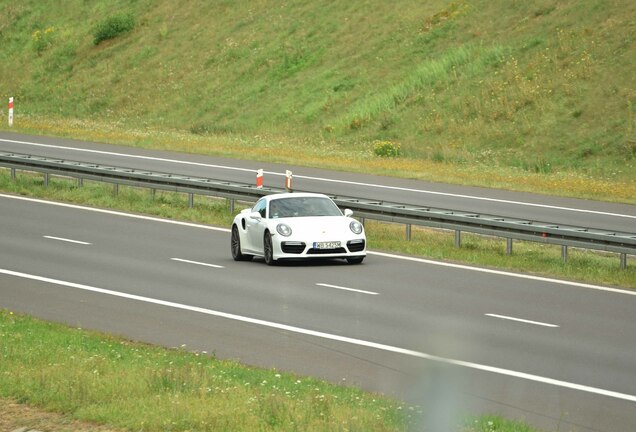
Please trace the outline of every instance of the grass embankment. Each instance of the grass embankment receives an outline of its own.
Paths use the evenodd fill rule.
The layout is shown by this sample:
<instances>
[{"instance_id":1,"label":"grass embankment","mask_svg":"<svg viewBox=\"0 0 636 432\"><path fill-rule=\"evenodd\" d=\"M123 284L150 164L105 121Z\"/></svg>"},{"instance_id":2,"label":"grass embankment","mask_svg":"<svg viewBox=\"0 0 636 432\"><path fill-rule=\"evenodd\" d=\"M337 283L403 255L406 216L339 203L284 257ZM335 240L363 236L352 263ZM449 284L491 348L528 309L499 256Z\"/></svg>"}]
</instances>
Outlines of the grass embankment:
<instances>
[{"instance_id":1,"label":"grass embankment","mask_svg":"<svg viewBox=\"0 0 636 432\"><path fill-rule=\"evenodd\" d=\"M383 223L368 220L365 226L371 250L404 253L421 257L534 274L583 282L631 288L636 288L636 259L629 256L626 270L619 270L619 260L617 255L570 248L567 262L563 262L560 247L520 241L514 243L512 256L507 255L505 240L463 233L461 249L454 246L454 233L444 231L412 227L412 241L405 240L405 225ZM219 226L229 227L234 215L229 212L228 202L222 200L197 197L193 208L188 208L188 197L182 194L157 192L154 196L146 189L119 187L119 195L114 195L112 185L84 181L84 187L78 187L76 181L51 177L48 188L43 185L42 175L19 174L13 181L8 170L0 170L0 190L16 194L147 214L173 219L183 220Z\"/></svg>"},{"instance_id":2,"label":"grass embankment","mask_svg":"<svg viewBox=\"0 0 636 432\"><path fill-rule=\"evenodd\" d=\"M636 4L630 0L583 2L573 0L521 2L478 0L449 2L444 0L387 2L369 0L350 4L300 0L274 5L268 2L190 2L187 7L165 0L69 2L62 4L32 0L17 2L0 0L0 99L16 97L16 129L182 151L245 157L459 183L635 203L636 42ZM381 158L374 153L377 141L388 141L401 148L399 158ZM120 31L95 44L107 29ZM6 119L6 104L0 104L0 116Z\"/></svg>"},{"instance_id":3,"label":"grass embankment","mask_svg":"<svg viewBox=\"0 0 636 432\"><path fill-rule=\"evenodd\" d=\"M31 410L25 420L31 423L17 425L10 419L0 419L0 425L33 427L36 423L48 430L96 430L96 423L123 430L166 431L390 431L421 430L425 422L421 407L411 406L354 388L330 384L323 381L276 371L244 367L234 362L218 360L204 353L187 352L184 348L168 349L146 345L79 329L46 322L0 310L0 413L15 411L14 401L42 408L40 413ZM464 432L531 432L530 427L487 415L478 419L458 420L456 430ZM48 414L43 410L64 413L63 417ZM70 423L71 418L85 423Z\"/></svg>"}]
</instances>

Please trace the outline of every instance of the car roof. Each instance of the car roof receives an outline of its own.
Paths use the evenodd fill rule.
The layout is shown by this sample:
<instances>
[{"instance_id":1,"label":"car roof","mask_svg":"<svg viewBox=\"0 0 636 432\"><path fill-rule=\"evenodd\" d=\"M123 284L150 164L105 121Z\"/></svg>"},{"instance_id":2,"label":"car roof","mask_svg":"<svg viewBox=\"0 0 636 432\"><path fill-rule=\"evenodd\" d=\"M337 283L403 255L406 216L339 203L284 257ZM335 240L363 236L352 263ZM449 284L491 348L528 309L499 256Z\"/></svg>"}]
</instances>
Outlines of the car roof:
<instances>
[{"instance_id":1,"label":"car roof","mask_svg":"<svg viewBox=\"0 0 636 432\"><path fill-rule=\"evenodd\" d=\"M267 200L270 201L275 199L294 198L318 197L321 198L329 198L327 195L315 193L297 193L290 192L286 193L281 193L269 195L266 196Z\"/></svg>"}]
</instances>

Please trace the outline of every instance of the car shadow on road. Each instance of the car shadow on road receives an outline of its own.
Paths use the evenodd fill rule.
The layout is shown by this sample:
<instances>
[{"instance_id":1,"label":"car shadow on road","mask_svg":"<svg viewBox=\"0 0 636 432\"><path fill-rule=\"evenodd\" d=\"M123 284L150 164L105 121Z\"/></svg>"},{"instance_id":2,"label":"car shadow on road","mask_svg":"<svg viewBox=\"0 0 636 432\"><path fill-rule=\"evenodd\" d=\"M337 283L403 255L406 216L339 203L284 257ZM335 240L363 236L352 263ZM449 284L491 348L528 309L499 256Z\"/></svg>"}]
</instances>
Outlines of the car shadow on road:
<instances>
[{"instance_id":1,"label":"car shadow on road","mask_svg":"<svg viewBox=\"0 0 636 432\"><path fill-rule=\"evenodd\" d=\"M352 266L354 267L364 265L364 263L354 264L349 264L345 259L337 258L317 258L315 259L290 259L278 260L275 265L277 267L316 267L339 266ZM266 265L264 259L260 258L254 258L254 261Z\"/></svg>"}]
</instances>

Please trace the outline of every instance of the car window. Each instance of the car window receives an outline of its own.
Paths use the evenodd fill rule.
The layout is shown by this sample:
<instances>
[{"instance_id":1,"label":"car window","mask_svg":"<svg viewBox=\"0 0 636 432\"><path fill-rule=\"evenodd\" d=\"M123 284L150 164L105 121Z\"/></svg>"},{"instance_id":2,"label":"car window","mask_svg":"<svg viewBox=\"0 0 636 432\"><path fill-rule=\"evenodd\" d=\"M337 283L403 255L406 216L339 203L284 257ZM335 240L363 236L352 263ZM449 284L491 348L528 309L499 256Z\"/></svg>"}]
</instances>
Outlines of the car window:
<instances>
[{"instance_id":1,"label":"car window","mask_svg":"<svg viewBox=\"0 0 636 432\"><path fill-rule=\"evenodd\" d=\"M262 219L266 217L266 199L262 199L257 202L255 206L253 207L252 212L257 212L261 215Z\"/></svg>"},{"instance_id":2,"label":"car window","mask_svg":"<svg viewBox=\"0 0 636 432\"><path fill-rule=\"evenodd\" d=\"M270 208L269 210L270 218L274 218L287 217L283 215L286 213L285 212L284 207L280 201L283 201L281 200L272 200L274 201L270 201Z\"/></svg>"},{"instance_id":3,"label":"car window","mask_svg":"<svg viewBox=\"0 0 636 432\"><path fill-rule=\"evenodd\" d=\"M270 218L308 217L309 216L341 216L342 214L337 206L330 199L321 197L295 197L293 198L283 198L270 201Z\"/></svg>"}]
</instances>

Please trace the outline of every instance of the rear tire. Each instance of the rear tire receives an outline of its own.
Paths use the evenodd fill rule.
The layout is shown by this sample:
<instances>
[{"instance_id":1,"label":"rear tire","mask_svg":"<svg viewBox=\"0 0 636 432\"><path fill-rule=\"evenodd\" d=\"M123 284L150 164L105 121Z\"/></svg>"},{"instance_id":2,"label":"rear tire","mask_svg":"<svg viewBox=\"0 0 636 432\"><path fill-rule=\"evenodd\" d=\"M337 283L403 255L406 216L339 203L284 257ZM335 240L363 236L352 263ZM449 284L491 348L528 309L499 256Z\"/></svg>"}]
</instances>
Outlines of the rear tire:
<instances>
[{"instance_id":1,"label":"rear tire","mask_svg":"<svg viewBox=\"0 0 636 432\"><path fill-rule=\"evenodd\" d=\"M348 264L361 264L365 257L363 256L361 257L354 257L346 258Z\"/></svg>"},{"instance_id":2,"label":"rear tire","mask_svg":"<svg viewBox=\"0 0 636 432\"><path fill-rule=\"evenodd\" d=\"M264 248L264 257L266 265L273 266L277 264L273 257L273 250L272 237L270 233L266 232L264 236L264 242L263 240Z\"/></svg>"},{"instance_id":3,"label":"rear tire","mask_svg":"<svg viewBox=\"0 0 636 432\"><path fill-rule=\"evenodd\" d=\"M232 256L235 261L248 261L252 259L252 256L243 254L241 250L240 233L239 235L238 229L236 225L232 226L231 239L231 252Z\"/></svg>"}]
</instances>

